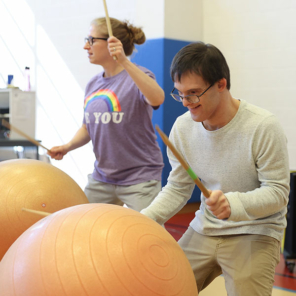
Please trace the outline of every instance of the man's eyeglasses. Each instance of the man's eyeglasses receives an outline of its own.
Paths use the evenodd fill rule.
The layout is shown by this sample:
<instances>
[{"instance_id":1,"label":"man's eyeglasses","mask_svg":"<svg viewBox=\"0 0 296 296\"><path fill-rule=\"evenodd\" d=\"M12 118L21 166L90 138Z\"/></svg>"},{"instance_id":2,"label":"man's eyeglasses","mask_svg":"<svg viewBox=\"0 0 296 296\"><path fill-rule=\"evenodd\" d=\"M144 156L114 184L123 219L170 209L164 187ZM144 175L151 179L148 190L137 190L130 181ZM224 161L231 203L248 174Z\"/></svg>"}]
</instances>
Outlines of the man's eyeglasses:
<instances>
[{"instance_id":1,"label":"man's eyeglasses","mask_svg":"<svg viewBox=\"0 0 296 296\"><path fill-rule=\"evenodd\" d=\"M181 102L182 102L184 98L190 103L198 103L200 101L200 97L204 94L206 93L206 91L210 89L214 84L211 84L206 90L199 95L192 95L182 96L173 92L176 90L174 87L170 94L176 101Z\"/></svg>"},{"instance_id":2,"label":"man's eyeglasses","mask_svg":"<svg viewBox=\"0 0 296 296\"><path fill-rule=\"evenodd\" d=\"M86 44L88 42L91 47L93 44L93 40L103 40L107 41L108 39L109 38L105 38L95 37L90 36L88 37L87 37L84 39Z\"/></svg>"}]
</instances>

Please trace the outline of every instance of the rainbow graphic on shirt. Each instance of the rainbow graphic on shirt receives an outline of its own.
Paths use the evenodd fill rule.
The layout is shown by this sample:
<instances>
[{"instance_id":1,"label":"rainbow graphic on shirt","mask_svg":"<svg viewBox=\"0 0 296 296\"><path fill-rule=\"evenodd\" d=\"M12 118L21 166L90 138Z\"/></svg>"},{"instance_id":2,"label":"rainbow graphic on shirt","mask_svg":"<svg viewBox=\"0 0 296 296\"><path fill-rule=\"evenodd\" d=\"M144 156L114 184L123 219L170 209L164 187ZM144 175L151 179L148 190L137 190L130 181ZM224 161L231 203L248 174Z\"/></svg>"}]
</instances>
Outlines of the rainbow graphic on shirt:
<instances>
[{"instance_id":1,"label":"rainbow graphic on shirt","mask_svg":"<svg viewBox=\"0 0 296 296\"><path fill-rule=\"evenodd\" d=\"M121 107L118 99L114 92L108 89L101 89L93 93L89 96L85 98L84 103L84 109L86 109L88 105L92 102L96 100L101 100L105 101L108 107L108 111L111 112L117 112L121 111Z\"/></svg>"}]
</instances>

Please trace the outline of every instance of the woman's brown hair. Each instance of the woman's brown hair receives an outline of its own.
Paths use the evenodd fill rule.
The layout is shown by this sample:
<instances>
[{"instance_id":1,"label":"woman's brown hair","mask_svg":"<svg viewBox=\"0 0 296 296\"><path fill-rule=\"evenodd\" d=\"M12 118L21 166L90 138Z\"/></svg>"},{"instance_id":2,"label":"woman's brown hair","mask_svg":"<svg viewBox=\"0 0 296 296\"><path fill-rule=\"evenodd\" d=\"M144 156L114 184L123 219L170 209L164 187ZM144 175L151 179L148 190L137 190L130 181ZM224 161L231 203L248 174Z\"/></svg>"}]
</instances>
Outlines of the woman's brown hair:
<instances>
[{"instance_id":1,"label":"woman's brown hair","mask_svg":"<svg viewBox=\"0 0 296 296\"><path fill-rule=\"evenodd\" d=\"M124 51L126 56L130 56L133 52L135 48L135 44L143 44L146 40L145 34L140 27L136 27L131 24L127 21L120 21L114 18L110 18L110 22L112 27L113 35L117 38L122 42ZM105 17L94 19L90 24L94 26L101 32L102 36L107 38L109 36Z\"/></svg>"}]
</instances>

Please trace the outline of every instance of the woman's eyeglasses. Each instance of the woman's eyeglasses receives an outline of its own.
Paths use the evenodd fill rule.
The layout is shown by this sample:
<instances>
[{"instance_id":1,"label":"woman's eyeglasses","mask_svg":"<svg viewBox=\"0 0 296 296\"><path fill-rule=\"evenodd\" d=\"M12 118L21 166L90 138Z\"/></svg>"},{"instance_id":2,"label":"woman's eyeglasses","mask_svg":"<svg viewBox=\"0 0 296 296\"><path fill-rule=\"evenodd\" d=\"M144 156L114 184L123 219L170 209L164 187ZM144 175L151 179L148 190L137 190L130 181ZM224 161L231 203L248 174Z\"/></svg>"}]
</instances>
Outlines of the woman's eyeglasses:
<instances>
[{"instance_id":1,"label":"woman's eyeglasses","mask_svg":"<svg viewBox=\"0 0 296 296\"><path fill-rule=\"evenodd\" d=\"M87 37L84 39L86 44L88 42L91 47L93 45L93 41L96 40L103 40L107 41L108 39L109 38L94 37L91 36Z\"/></svg>"}]
</instances>

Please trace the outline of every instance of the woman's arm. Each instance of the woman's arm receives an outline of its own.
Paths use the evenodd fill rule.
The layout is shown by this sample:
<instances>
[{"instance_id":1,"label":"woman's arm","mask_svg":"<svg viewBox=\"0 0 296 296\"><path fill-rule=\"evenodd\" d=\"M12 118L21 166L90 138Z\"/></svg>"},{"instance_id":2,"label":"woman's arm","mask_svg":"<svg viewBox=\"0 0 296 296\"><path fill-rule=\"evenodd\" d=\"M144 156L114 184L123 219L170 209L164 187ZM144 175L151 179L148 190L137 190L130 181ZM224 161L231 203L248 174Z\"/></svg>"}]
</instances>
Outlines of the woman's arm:
<instances>
[{"instance_id":1,"label":"woman's arm","mask_svg":"<svg viewBox=\"0 0 296 296\"><path fill-rule=\"evenodd\" d=\"M71 140L67 144L59 146L56 146L50 149L51 150L46 153L49 155L54 159L59 160L63 159L64 155L65 155L70 151L80 147L86 144L90 141L90 137L86 128L86 127L85 123L79 129Z\"/></svg>"},{"instance_id":2,"label":"woman's arm","mask_svg":"<svg viewBox=\"0 0 296 296\"><path fill-rule=\"evenodd\" d=\"M157 106L161 105L164 101L164 92L162 88L158 84L155 80L150 77L130 61L126 56L123 49L122 43L115 37L113 36L108 39L108 48L111 56L116 56L116 61L126 70L146 99L147 103L153 106ZM116 49L114 52L114 48Z\"/></svg>"}]
</instances>

